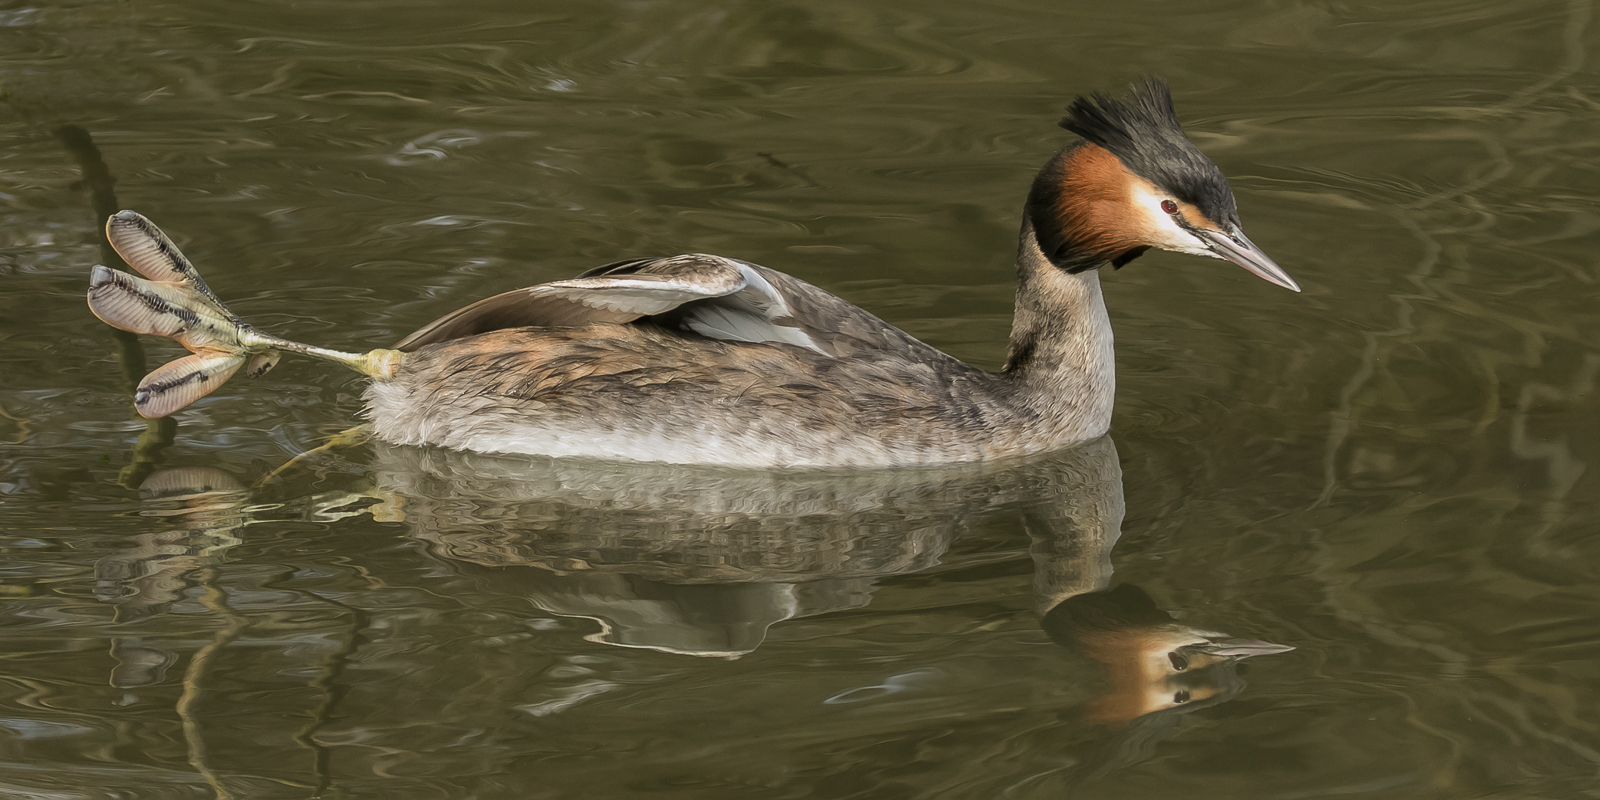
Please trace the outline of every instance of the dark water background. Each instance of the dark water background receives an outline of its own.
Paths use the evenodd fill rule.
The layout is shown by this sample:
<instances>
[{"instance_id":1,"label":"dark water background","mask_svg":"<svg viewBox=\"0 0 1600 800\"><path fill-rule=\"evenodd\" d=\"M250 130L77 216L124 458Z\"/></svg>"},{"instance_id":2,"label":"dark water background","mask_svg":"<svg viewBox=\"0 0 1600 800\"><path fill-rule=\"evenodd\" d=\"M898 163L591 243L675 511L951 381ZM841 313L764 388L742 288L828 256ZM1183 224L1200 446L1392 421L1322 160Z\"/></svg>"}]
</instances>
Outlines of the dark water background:
<instances>
[{"instance_id":1,"label":"dark water background","mask_svg":"<svg viewBox=\"0 0 1600 800\"><path fill-rule=\"evenodd\" d=\"M0 797L703 798L1571 798L1600 796L1600 633L1596 488L1600 455L1600 105L1595 8L1590 2L688 2L66 1L0 7ZM133 416L122 363L140 357L85 310L86 271L101 255L96 204L137 209L168 229L232 308L274 333L341 349L377 347L468 301L627 256L707 251L763 262L828 288L961 357L992 368L1004 358L1017 213L1034 169L1068 137L1052 125L1072 95L1120 86L1147 71L1168 77L1193 138L1232 178L1248 233L1306 287L1296 296L1220 262L1152 253L1105 281L1119 344L1119 398L1111 443L1004 468L811 476L512 461L377 446L331 452L257 485L293 456L353 423L361 383L325 365L290 360L261 381L237 380L164 427ZM1150 679L1142 648L1162 625L1214 630L1299 648L1172 679ZM144 342L150 368L172 356L169 344Z\"/></svg>"}]
</instances>

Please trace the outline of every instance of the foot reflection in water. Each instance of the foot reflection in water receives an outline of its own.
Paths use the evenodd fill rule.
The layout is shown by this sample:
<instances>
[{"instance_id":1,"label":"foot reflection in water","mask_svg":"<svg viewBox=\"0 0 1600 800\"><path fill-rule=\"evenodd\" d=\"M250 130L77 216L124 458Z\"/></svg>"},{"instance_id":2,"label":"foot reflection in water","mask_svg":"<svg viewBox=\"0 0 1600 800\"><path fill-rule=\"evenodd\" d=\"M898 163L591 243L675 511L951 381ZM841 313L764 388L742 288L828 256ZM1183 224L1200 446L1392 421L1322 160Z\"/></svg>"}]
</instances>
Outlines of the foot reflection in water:
<instances>
[{"instance_id":1,"label":"foot reflection in water","mask_svg":"<svg viewBox=\"0 0 1600 800\"><path fill-rule=\"evenodd\" d=\"M243 484L221 470L203 467L162 470L149 476L140 487L140 496L152 506L141 513L145 516L173 519L175 524L167 529L132 537L129 546L117 553L98 560L95 565L96 598L116 605L115 622L125 624L164 613L194 586L196 572L220 562L228 550L243 541L234 535L252 520L244 513L248 494ZM132 688L161 682L177 656L154 641L146 642L141 637L125 636L112 638L112 654L118 665L109 680L114 687Z\"/></svg>"}]
</instances>

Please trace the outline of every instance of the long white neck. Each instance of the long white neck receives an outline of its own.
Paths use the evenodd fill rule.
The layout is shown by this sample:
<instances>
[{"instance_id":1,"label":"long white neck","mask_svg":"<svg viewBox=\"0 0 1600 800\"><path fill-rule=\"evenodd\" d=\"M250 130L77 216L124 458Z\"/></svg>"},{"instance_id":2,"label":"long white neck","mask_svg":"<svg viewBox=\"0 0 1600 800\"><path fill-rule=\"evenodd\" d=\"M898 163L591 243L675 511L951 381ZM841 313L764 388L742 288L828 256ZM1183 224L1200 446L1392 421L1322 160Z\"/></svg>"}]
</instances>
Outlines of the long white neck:
<instances>
[{"instance_id":1,"label":"long white neck","mask_svg":"<svg viewBox=\"0 0 1600 800\"><path fill-rule=\"evenodd\" d=\"M1010 354L1004 371L1019 394L1018 402L1037 414L1041 433L1060 437L1063 442L1100 436L1109 429L1115 391L1115 363L1112 331L1099 284L1097 268L1070 274L1047 261L1038 244L1030 222L1024 219L1017 258L1018 285L1014 323L1010 339Z\"/></svg>"}]
</instances>

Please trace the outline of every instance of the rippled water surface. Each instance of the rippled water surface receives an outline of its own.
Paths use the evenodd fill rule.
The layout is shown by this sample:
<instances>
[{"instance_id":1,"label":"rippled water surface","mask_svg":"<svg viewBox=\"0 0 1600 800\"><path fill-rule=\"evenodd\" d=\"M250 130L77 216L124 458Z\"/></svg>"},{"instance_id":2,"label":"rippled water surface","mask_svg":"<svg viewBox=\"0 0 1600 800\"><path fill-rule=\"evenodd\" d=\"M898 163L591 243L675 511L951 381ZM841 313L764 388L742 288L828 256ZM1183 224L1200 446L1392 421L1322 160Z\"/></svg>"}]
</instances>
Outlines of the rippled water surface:
<instances>
[{"instance_id":1,"label":"rippled water surface","mask_svg":"<svg viewBox=\"0 0 1600 800\"><path fill-rule=\"evenodd\" d=\"M1000 798L1572 798L1600 796L1600 507L1600 90L1592 3L1032 2L544 2L66 0L0 4L0 626L0 796L26 798ZM974 364L1003 361L1018 210L1035 169L1070 136L1052 125L1073 95L1117 88L1143 72L1166 76L1194 140L1231 176L1247 231L1306 288L1290 294L1221 262L1154 253L1104 278L1120 347L1114 438L1057 455L984 467L846 474L789 474L499 458L364 444L289 460L354 423L362 384L351 374L293 359L259 381L237 380L166 424L132 413L128 379L172 357L171 343L118 338L83 306L104 214L133 207L166 227L233 309L276 334L350 350L382 345L471 300L629 256L701 251L741 257L799 274ZM1248 660L1182 647L1201 640L1243 641Z\"/></svg>"}]
</instances>

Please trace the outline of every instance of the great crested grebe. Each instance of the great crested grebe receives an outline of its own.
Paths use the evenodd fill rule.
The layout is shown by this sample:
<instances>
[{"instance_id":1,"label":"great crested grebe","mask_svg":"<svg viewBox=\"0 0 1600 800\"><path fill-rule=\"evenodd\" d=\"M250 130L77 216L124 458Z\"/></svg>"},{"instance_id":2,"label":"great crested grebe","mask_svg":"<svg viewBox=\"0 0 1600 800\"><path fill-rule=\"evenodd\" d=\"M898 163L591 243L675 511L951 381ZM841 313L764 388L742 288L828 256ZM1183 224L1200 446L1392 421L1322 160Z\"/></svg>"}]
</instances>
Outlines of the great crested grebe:
<instances>
[{"instance_id":1,"label":"great crested grebe","mask_svg":"<svg viewBox=\"0 0 1600 800\"><path fill-rule=\"evenodd\" d=\"M578 277L492 296L434 321L390 348L355 355L291 342L258 331L224 307L161 230L135 212L121 211L106 224L111 244L148 281L99 265L92 272L88 305L101 320L126 331L171 337L193 352L148 374L136 391L135 406L147 418L169 415L212 391L242 366L259 376L287 351L336 361L374 379L365 394L373 435L388 442L491 452L754 467L853 468L969 462L1052 450L1108 432L1114 393L1113 336L1097 278L1100 266L1123 266L1151 247L1230 260L1272 283L1297 291L1295 281L1243 235L1231 189L1220 171L1184 136L1165 83L1147 77L1121 101L1101 94L1076 99L1059 125L1083 138L1058 151L1034 179L1024 210L1016 266L1019 280L1008 361L998 374L970 367L821 289L779 272L735 259L701 254L623 261L593 269Z\"/></svg>"}]
</instances>

